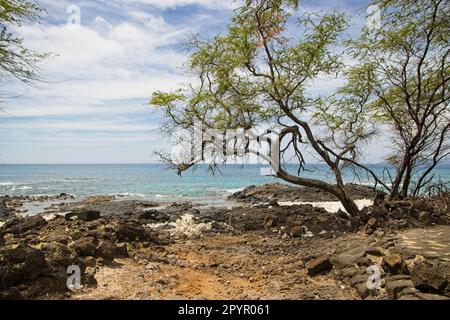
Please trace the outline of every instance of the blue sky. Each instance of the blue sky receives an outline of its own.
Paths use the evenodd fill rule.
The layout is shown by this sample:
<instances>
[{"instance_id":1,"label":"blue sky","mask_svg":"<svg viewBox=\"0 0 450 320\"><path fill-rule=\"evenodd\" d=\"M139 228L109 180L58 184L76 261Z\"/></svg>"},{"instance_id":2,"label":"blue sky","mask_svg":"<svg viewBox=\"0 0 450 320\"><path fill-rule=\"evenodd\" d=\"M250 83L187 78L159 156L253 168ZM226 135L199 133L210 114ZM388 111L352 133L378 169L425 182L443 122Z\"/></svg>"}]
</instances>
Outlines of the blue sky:
<instances>
[{"instance_id":1,"label":"blue sky","mask_svg":"<svg viewBox=\"0 0 450 320\"><path fill-rule=\"evenodd\" d=\"M232 10L236 3L220 0L83 0L76 1L57 0L38 0L48 12L41 23L25 25L18 31L24 36L29 47L55 55L42 66L42 73L47 82L38 84L36 89L16 83L2 83L2 90L9 98L2 105L4 112L0 119L0 162L5 163L144 163L157 161L151 155L168 144L159 133L160 116L146 105L151 93L156 90L171 90L191 81L183 73L181 68L186 58L182 43L191 33L199 33L206 38L222 31L232 15ZM337 8L347 11L352 18L350 33L358 29L363 21L361 13L369 1L319 0L303 2L300 10L316 11ZM81 9L81 24L78 28L67 24L68 9L74 5ZM315 90L330 90L330 81L318 82ZM370 161L377 161L380 153L378 149L371 148Z\"/></svg>"}]
</instances>

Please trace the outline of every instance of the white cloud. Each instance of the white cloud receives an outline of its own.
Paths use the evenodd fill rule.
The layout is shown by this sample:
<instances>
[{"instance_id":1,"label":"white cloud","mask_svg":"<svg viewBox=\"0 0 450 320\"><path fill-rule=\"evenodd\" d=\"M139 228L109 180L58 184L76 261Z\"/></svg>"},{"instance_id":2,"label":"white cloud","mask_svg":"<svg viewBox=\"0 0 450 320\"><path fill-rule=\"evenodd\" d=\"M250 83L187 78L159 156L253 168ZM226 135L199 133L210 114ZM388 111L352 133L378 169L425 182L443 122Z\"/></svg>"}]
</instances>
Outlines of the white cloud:
<instances>
[{"instance_id":1,"label":"white cloud","mask_svg":"<svg viewBox=\"0 0 450 320\"><path fill-rule=\"evenodd\" d=\"M170 25L161 16L135 11L129 13L130 20L113 23L106 18L98 16L93 18L93 23L77 27L61 24L24 25L18 32L26 39L27 46L42 52L51 52L55 54L42 67L42 73L48 82L39 84L37 89L9 83L6 89L10 95L20 95L18 99L11 99L1 106L7 112L0 122L0 155L4 161L21 162L66 162L67 154L76 154L70 148L81 150L93 145L114 147L120 144L127 156L123 157L115 151L91 148L89 154L79 153L74 162L104 162L107 154L111 162L120 159L133 162L133 154L137 162L151 161L151 149L155 142L161 143L161 138L157 136L158 124L146 103L154 90L173 90L189 80L179 70L185 60L185 55L177 49L177 45L191 29ZM50 160L45 160L42 149L53 147ZM142 150L145 144L148 149L145 154ZM116 153L117 159L110 159Z\"/></svg>"},{"instance_id":2,"label":"white cloud","mask_svg":"<svg viewBox=\"0 0 450 320\"><path fill-rule=\"evenodd\" d=\"M239 2L238 0L132 0L135 2L152 5L162 9L173 8L183 6L193 5L197 5L205 7L211 9L231 9L236 7Z\"/></svg>"},{"instance_id":3,"label":"white cloud","mask_svg":"<svg viewBox=\"0 0 450 320\"><path fill-rule=\"evenodd\" d=\"M145 104L154 90L172 90L191 80L179 70L187 57L178 45L191 33L201 32L214 33L221 23L229 17L225 11L237 6L238 2L219 0L69 0L39 0L49 11L48 20L42 24L25 25L18 31L26 40L28 46L40 51L56 53L42 68L43 74L48 82L39 84L39 88L26 88L22 86L2 84L8 95L24 95L20 98L9 100L1 106L7 111L7 117L0 120L0 157L8 162L107 162L111 161L144 162L151 159L152 149L157 151L164 142L155 132L158 124ZM70 4L77 4L82 10L82 25L78 27L65 25L66 9ZM197 4L196 10L189 10L189 16L178 19L176 10L164 10ZM313 85L319 92L330 88L331 82L326 79ZM118 147L93 149L92 145L99 146L106 145Z\"/></svg>"},{"instance_id":4,"label":"white cloud","mask_svg":"<svg viewBox=\"0 0 450 320\"><path fill-rule=\"evenodd\" d=\"M92 27L83 26L77 27L65 25L30 25L22 27L20 32L27 41L28 46L42 52L51 52L55 55L48 60L42 69L47 83L40 83L37 88L12 87L16 94L22 94L26 97L32 97L38 105L34 115L38 116L38 110L47 110L41 115L48 115L51 108L60 107L63 102L68 106L78 105L84 108L106 101L133 99L147 100L153 90L172 90L189 80L179 70L185 60L185 56L170 46L175 44L186 35L187 29L178 30L167 25L163 19L154 18L159 24L141 25L124 22L114 26L103 18L97 17ZM19 115L24 112L21 108L29 108L20 101L10 100L6 108L9 113ZM78 114L78 110L73 110L74 114ZM129 108L136 108L134 104Z\"/></svg>"},{"instance_id":5,"label":"white cloud","mask_svg":"<svg viewBox=\"0 0 450 320\"><path fill-rule=\"evenodd\" d=\"M50 131L64 131L111 132L119 133L122 132L149 132L158 128L156 125L141 124L137 124L130 121L104 120L82 120L84 121L76 120L69 121L59 120L35 119L30 124L30 121L16 122L5 122L1 124L4 129L13 129L17 131L22 130L28 131L45 130L45 132Z\"/></svg>"}]
</instances>

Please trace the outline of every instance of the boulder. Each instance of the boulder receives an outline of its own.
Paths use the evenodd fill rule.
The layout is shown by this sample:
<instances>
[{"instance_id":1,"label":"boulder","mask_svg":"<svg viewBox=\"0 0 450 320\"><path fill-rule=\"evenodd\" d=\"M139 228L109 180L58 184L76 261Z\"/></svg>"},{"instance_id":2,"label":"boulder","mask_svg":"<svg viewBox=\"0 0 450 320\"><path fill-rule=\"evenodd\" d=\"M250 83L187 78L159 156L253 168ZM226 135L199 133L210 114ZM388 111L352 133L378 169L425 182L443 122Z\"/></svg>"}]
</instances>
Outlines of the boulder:
<instances>
[{"instance_id":1,"label":"boulder","mask_svg":"<svg viewBox=\"0 0 450 320\"><path fill-rule=\"evenodd\" d=\"M69 234L65 233L60 233L52 232L52 233L41 238L41 241L47 243L60 243L66 245L71 241Z\"/></svg>"},{"instance_id":2,"label":"boulder","mask_svg":"<svg viewBox=\"0 0 450 320\"><path fill-rule=\"evenodd\" d=\"M69 244L69 248L73 250L80 256L91 256L95 257L96 255L96 248L95 239L90 237L86 237L75 241Z\"/></svg>"},{"instance_id":3,"label":"boulder","mask_svg":"<svg viewBox=\"0 0 450 320\"><path fill-rule=\"evenodd\" d=\"M350 250L348 251L332 257L331 260L332 264L336 267L341 269L355 265L356 261L360 258L364 256L365 256L365 252L362 250L356 249L358 250Z\"/></svg>"},{"instance_id":4,"label":"boulder","mask_svg":"<svg viewBox=\"0 0 450 320\"><path fill-rule=\"evenodd\" d=\"M35 216L24 218L16 218L5 223L3 229L2 234L7 234L22 235L26 232L32 230L37 231L44 226L47 225L47 221L43 217L38 215L39 216Z\"/></svg>"},{"instance_id":5,"label":"boulder","mask_svg":"<svg viewBox=\"0 0 450 320\"><path fill-rule=\"evenodd\" d=\"M290 229L290 232L293 237L297 237L301 238L307 231L305 227L303 226L295 226Z\"/></svg>"},{"instance_id":6,"label":"boulder","mask_svg":"<svg viewBox=\"0 0 450 320\"><path fill-rule=\"evenodd\" d=\"M361 297L363 299L365 299L371 296L377 296L379 293L379 291L375 289L369 289L369 288L366 283L362 282L364 283L360 283L355 286L355 289Z\"/></svg>"},{"instance_id":7,"label":"boulder","mask_svg":"<svg viewBox=\"0 0 450 320\"><path fill-rule=\"evenodd\" d=\"M356 276L356 275L364 273L365 272L361 269L356 267L347 267L340 271L339 275L342 279L349 278Z\"/></svg>"},{"instance_id":8,"label":"boulder","mask_svg":"<svg viewBox=\"0 0 450 320\"><path fill-rule=\"evenodd\" d=\"M116 252L118 257L128 257L129 253L128 252L128 247L126 243L120 243L116 245Z\"/></svg>"},{"instance_id":9,"label":"boulder","mask_svg":"<svg viewBox=\"0 0 450 320\"><path fill-rule=\"evenodd\" d=\"M41 245L41 250L45 255L46 259L50 265L55 266L62 266L66 267L71 265L76 256L75 252L71 250L68 246L57 242L49 243Z\"/></svg>"},{"instance_id":10,"label":"boulder","mask_svg":"<svg viewBox=\"0 0 450 320\"><path fill-rule=\"evenodd\" d=\"M369 278L370 277L366 274L357 274L351 279L350 283L353 288L359 284L363 284L367 286L367 282Z\"/></svg>"},{"instance_id":11,"label":"boulder","mask_svg":"<svg viewBox=\"0 0 450 320\"><path fill-rule=\"evenodd\" d=\"M409 279L404 279L394 280L390 279L386 281L386 286L385 288L389 298L395 300L399 299L402 291L407 289L414 288L414 283Z\"/></svg>"},{"instance_id":12,"label":"boulder","mask_svg":"<svg viewBox=\"0 0 450 320\"><path fill-rule=\"evenodd\" d=\"M112 242L107 240L104 240L100 242L97 248L97 252L98 256L99 256L106 259L113 259L116 255L116 246Z\"/></svg>"},{"instance_id":13,"label":"boulder","mask_svg":"<svg viewBox=\"0 0 450 320\"><path fill-rule=\"evenodd\" d=\"M336 254L330 258L331 263L337 268L342 269L356 265L356 264L359 259L367 256L367 254L379 256L382 252L378 249L370 246L360 246L348 250L344 252Z\"/></svg>"},{"instance_id":14,"label":"boulder","mask_svg":"<svg viewBox=\"0 0 450 320\"><path fill-rule=\"evenodd\" d=\"M17 284L36 279L46 271L46 263L44 254L40 251L27 245L20 245L16 248L12 249L0 249L0 289L6 289Z\"/></svg>"},{"instance_id":15,"label":"boulder","mask_svg":"<svg viewBox=\"0 0 450 320\"><path fill-rule=\"evenodd\" d=\"M446 263L437 261L433 262L424 261L416 264L411 271L411 277L417 289L424 292L429 293L436 293L445 294L450 296L450 292L447 290L448 288L450 277L450 263Z\"/></svg>"},{"instance_id":16,"label":"boulder","mask_svg":"<svg viewBox=\"0 0 450 320\"><path fill-rule=\"evenodd\" d=\"M405 274L409 274L406 263L402 257L400 255L396 254L390 254L383 257L382 264L383 269L388 273L394 275Z\"/></svg>"},{"instance_id":17,"label":"boulder","mask_svg":"<svg viewBox=\"0 0 450 320\"><path fill-rule=\"evenodd\" d=\"M409 275L405 275L401 274L403 275L399 275L389 276L387 279L387 281L391 281L406 280L411 280L411 276Z\"/></svg>"},{"instance_id":18,"label":"boulder","mask_svg":"<svg viewBox=\"0 0 450 320\"><path fill-rule=\"evenodd\" d=\"M379 248L370 246L366 246L365 249L366 254L379 257L383 256L383 254Z\"/></svg>"},{"instance_id":19,"label":"boulder","mask_svg":"<svg viewBox=\"0 0 450 320\"><path fill-rule=\"evenodd\" d=\"M10 218L11 214L11 213L6 204L4 199L0 199L0 221L4 221Z\"/></svg>"},{"instance_id":20,"label":"boulder","mask_svg":"<svg viewBox=\"0 0 450 320\"><path fill-rule=\"evenodd\" d=\"M151 219L156 220L157 216L159 215L159 211L155 210L147 210L140 213L139 214L139 219L145 220L149 220Z\"/></svg>"},{"instance_id":21,"label":"boulder","mask_svg":"<svg viewBox=\"0 0 450 320\"><path fill-rule=\"evenodd\" d=\"M320 256L305 264L305 268L308 270L308 274L314 276L312 275L316 275L330 271L332 269L332 265L330 261L328 256Z\"/></svg>"},{"instance_id":22,"label":"boulder","mask_svg":"<svg viewBox=\"0 0 450 320\"><path fill-rule=\"evenodd\" d=\"M146 233L143 226L136 223L124 221L119 221L113 225L112 224L112 228L116 235L119 242L129 242L139 240L146 241Z\"/></svg>"},{"instance_id":23,"label":"boulder","mask_svg":"<svg viewBox=\"0 0 450 320\"><path fill-rule=\"evenodd\" d=\"M400 300L404 300L407 298L403 299L402 298L406 296L414 300L418 300L417 299L413 299L413 297L418 298L419 298L418 295L420 293L416 288L412 287L409 287L402 290L398 293L397 294L397 299Z\"/></svg>"},{"instance_id":24,"label":"boulder","mask_svg":"<svg viewBox=\"0 0 450 320\"><path fill-rule=\"evenodd\" d=\"M355 262L357 266L362 267L368 267L372 265L374 263L367 257L362 257L360 258Z\"/></svg>"},{"instance_id":25,"label":"boulder","mask_svg":"<svg viewBox=\"0 0 450 320\"><path fill-rule=\"evenodd\" d=\"M95 268L97 265L97 259L91 256L87 256L82 258L82 264L87 268Z\"/></svg>"},{"instance_id":26,"label":"boulder","mask_svg":"<svg viewBox=\"0 0 450 320\"><path fill-rule=\"evenodd\" d=\"M83 209L78 209L66 214L65 218L69 220L69 219L73 219L75 217L80 220L88 222L89 221L93 221L99 219L101 215L99 211L82 208Z\"/></svg>"}]
</instances>

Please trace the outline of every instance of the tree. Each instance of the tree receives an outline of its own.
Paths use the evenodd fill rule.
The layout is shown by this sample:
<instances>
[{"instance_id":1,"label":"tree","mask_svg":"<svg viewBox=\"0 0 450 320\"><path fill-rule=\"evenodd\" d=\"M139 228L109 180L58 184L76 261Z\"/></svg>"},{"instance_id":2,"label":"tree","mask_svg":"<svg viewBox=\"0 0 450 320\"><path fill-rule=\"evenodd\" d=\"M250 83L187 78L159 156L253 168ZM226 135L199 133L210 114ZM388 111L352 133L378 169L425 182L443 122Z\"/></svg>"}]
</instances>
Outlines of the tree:
<instances>
[{"instance_id":1,"label":"tree","mask_svg":"<svg viewBox=\"0 0 450 320\"><path fill-rule=\"evenodd\" d=\"M362 118L371 118L372 124L392 132L394 153L387 159L395 168L395 173L389 182L371 172L376 181L381 183L389 193L391 199L420 195L422 189L434 180L433 171L438 164L450 155L449 137L450 133L450 92L449 88L450 74L449 54L450 50L450 0L415 1L411 0L377 0L372 2L381 12L382 21L381 28L370 29L365 28L359 38L348 43L358 64L350 69L347 85L341 91L347 101L340 100L349 108L355 106L354 101L361 97L359 105L363 111Z\"/></svg>"},{"instance_id":2,"label":"tree","mask_svg":"<svg viewBox=\"0 0 450 320\"><path fill-rule=\"evenodd\" d=\"M22 25L25 21L37 21L43 11L36 3L26 0L0 0L0 80L18 80L26 84L31 84L35 81L39 80L39 63L49 55L38 53L32 50L27 49L24 44L24 39L14 33L10 30Z\"/></svg>"},{"instance_id":3,"label":"tree","mask_svg":"<svg viewBox=\"0 0 450 320\"><path fill-rule=\"evenodd\" d=\"M191 129L198 120L206 127L220 130L241 128L247 130L264 123L275 123L281 127L278 137L281 146L277 151L281 160L289 149L298 158L299 170L297 175L289 173L283 160L276 172L277 177L293 184L321 189L336 196L349 214L355 216L360 212L349 196L343 180L342 169L352 163L342 158L356 159L359 145L372 136L372 132L368 131L358 120L358 112L348 113L346 119L341 119L331 140L315 124L324 119L325 102L322 97L309 94L307 89L319 76L336 74L342 67L341 55L335 51L339 44L339 37L346 27L344 15L337 12L321 15L303 15L298 18L296 32L299 36L289 37L288 23L291 16L289 11L298 9L298 0L248 0L237 10L225 34L217 36L211 41L204 41L194 36L190 47L192 51L187 67L197 83L173 92L154 92L150 104L161 108L167 120L163 129L170 133L177 128ZM326 164L334 175L335 184L302 176L305 166L305 153L307 148L311 148L316 156ZM167 156L162 157L181 172L193 166L197 162L193 158L185 163L175 163ZM261 154L250 148L247 139L241 152ZM267 142L272 143L274 138L265 136ZM226 162L228 157L220 157L220 162ZM230 144L224 143L224 150L230 148ZM213 164L218 164L218 158L213 158ZM232 139L231 144L236 146L236 140ZM336 120L329 118L330 123Z\"/></svg>"}]
</instances>

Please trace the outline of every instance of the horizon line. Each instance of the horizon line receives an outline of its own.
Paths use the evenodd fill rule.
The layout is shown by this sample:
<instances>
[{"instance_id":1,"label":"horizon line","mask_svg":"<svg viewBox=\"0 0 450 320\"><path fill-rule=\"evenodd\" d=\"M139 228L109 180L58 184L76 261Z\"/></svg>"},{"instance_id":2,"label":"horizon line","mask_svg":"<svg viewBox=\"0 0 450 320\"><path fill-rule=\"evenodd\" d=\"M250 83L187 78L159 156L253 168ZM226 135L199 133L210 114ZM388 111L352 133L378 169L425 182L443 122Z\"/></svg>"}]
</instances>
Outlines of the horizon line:
<instances>
[{"instance_id":1,"label":"horizon line","mask_svg":"<svg viewBox=\"0 0 450 320\"><path fill-rule=\"evenodd\" d=\"M90 162L82 163L84 162L76 163L66 163L62 162L60 163L0 163L0 168L1 166L16 165L165 165L161 162L94 162L88 163ZM235 163L224 163L223 165L243 166L244 165L262 165L269 166L268 164L258 163L245 163L241 164ZM373 163L364 163L364 165L378 165L383 164L387 165L389 163L381 162L377 162ZM310 163L306 165L327 165L323 162L318 162L314 163ZM288 163L284 165L297 165L297 163ZM206 164L198 164L201 165L209 165L205 163Z\"/></svg>"}]
</instances>

